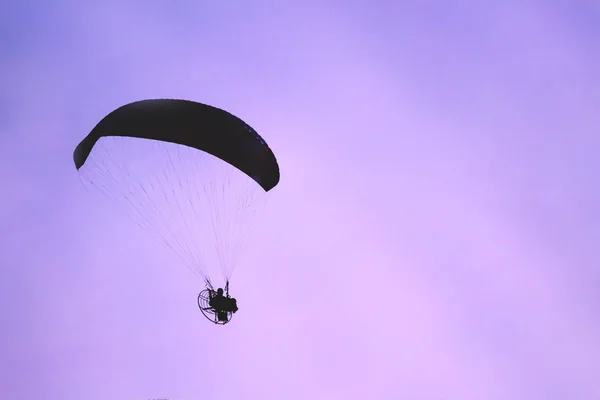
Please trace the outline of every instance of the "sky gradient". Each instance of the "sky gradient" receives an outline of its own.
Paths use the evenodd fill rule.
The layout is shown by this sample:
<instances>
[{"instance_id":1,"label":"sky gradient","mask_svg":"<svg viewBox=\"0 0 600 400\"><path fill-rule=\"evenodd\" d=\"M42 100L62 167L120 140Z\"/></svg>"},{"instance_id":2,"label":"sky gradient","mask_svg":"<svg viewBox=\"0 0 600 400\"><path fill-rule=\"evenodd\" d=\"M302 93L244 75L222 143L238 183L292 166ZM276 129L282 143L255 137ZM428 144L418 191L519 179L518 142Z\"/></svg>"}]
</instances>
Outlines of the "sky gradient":
<instances>
[{"instance_id":1,"label":"sky gradient","mask_svg":"<svg viewBox=\"0 0 600 400\"><path fill-rule=\"evenodd\" d=\"M107 1L4 2L0 6L0 216L0 394L7 399L115 400L278 399L535 400L591 400L600 398L600 347L599 192L597 182L600 117L600 7L593 1L404 1L169 2ZM73 148L105 114L130 101L162 97L191 99L223 108L243 118L265 138L278 157L282 174L233 278L231 288L241 307L229 326L213 326L199 313L195 301L202 284L166 249L157 246L139 228L82 187L72 161Z\"/></svg>"}]
</instances>

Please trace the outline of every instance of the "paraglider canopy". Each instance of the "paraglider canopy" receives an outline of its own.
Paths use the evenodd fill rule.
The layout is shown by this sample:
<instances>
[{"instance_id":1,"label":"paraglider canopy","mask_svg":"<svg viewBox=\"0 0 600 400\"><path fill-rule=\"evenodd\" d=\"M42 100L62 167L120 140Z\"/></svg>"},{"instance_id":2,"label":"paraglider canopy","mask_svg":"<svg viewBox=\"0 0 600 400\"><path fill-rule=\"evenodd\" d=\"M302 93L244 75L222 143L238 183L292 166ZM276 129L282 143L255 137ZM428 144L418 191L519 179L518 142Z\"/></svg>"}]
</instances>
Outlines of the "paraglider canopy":
<instances>
[{"instance_id":1,"label":"paraglider canopy","mask_svg":"<svg viewBox=\"0 0 600 400\"><path fill-rule=\"evenodd\" d=\"M237 117L219 108L187 100L158 99L154 100L143 100L125 105L115 110L102 119L81 143L76 147L73 157L77 170L83 166L97 141L102 137L113 136L121 136L142 138L174 143L194 148L213 155L237 168L253 179L267 192L276 186L280 178L278 165L274 155L268 145L253 128Z\"/></svg>"}]
</instances>

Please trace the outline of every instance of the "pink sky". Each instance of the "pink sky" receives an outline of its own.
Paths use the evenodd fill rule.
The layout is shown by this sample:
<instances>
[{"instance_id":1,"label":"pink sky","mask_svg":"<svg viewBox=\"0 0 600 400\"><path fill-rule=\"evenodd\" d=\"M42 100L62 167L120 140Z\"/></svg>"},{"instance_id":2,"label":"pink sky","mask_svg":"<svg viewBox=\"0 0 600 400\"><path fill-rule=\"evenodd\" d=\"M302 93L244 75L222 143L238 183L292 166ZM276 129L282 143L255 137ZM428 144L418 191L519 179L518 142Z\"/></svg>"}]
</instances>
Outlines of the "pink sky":
<instances>
[{"instance_id":1,"label":"pink sky","mask_svg":"<svg viewBox=\"0 0 600 400\"><path fill-rule=\"evenodd\" d=\"M117 400L274 399L539 400L600 398L600 342L598 250L600 218L596 180L600 119L595 109L600 99L600 9L591 2L540 2L522 0L496 3L450 2L243 2L114 2L6 3L0 11L0 101L0 267L0 300L5 305L0 316L0 392L6 399ZM74 147L104 115L119 106L142 98L187 98L225 108L246 120L268 141L279 159L282 175L231 283L241 309L227 327L213 326L199 313L195 301L202 284L167 250L156 246L138 227L82 188L71 158Z\"/></svg>"}]
</instances>

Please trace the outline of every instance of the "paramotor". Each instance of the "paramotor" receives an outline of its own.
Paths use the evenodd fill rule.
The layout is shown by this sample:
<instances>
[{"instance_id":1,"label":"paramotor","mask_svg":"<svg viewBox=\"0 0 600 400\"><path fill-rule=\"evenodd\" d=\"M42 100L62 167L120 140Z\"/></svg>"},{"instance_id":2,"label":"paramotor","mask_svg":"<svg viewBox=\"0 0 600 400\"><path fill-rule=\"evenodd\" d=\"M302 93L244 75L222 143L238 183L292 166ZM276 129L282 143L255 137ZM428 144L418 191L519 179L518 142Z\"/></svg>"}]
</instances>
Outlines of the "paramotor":
<instances>
[{"instance_id":1,"label":"paramotor","mask_svg":"<svg viewBox=\"0 0 600 400\"><path fill-rule=\"evenodd\" d=\"M135 102L120 107L103 118L75 149L73 156L76 167L85 186L100 192L111 200L121 212L134 220L137 224L175 252L189 270L204 281L207 287L198 297L199 307L206 316L204 300L213 287L212 283L219 274L227 286L240 257L240 251L249 234L254 220L265 202L267 193L278 184L280 177L278 163L271 149L256 131L239 118L219 108L186 100L156 99Z\"/></svg>"}]
</instances>

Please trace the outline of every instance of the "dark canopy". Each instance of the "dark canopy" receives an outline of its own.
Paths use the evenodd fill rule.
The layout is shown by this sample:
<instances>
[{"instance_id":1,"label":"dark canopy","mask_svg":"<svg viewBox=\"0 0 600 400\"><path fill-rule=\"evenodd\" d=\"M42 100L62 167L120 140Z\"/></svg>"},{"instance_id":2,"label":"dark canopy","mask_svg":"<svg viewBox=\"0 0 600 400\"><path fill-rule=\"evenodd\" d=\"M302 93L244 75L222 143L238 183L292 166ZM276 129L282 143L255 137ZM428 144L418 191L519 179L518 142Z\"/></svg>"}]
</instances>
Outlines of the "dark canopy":
<instances>
[{"instance_id":1,"label":"dark canopy","mask_svg":"<svg viewBox=\"0 0 600 400\"><path fill-rule=\"evenodd\" d=\"M275 156L266 143L253 128L237 117L223 110L207 105L185 100L157 99L139 101L122 106L104 117L75 149L73 157L77 169L82 167L97 141L104 136L114 136L143 138L185 145L211 154L236 167L258 183L267 192L278 184L280 177L279 169Z\"/></svg>"}]
</instances>

